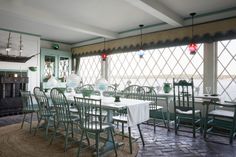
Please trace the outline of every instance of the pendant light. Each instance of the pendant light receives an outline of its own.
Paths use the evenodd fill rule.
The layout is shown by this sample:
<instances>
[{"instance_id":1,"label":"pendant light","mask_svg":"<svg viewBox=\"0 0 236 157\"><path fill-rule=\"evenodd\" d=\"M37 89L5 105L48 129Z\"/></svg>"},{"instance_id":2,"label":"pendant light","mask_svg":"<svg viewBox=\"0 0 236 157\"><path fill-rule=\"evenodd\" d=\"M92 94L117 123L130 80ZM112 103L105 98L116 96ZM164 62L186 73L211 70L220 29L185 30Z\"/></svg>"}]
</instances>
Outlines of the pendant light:
<instances>
[{"instance_id":1,"label":"pendant light","mask_svg":"<svg viewBox=\"0 0 236 157\"><path fill-rule=\"evenodd\" d=\"M105 52L105 37L104 39L104 47L103 51L101 55L102 60L105 61L106 61L107 55Z\"/></svg>"},{"instance_id":2,"label":"pendant light","mask_svg":"<svg viewBox=\"0 0 236 157\"><path fill-rule=\"evenodd\" d=\"M19 56L21 56L23 51L22 36L20 33L20 45Z\"/></svg>"},{"instance_id":3,"label":"pendant light","mask_svg":"<svg viewBox=\"0 0 236 157\"><path fill-rule=\"evenodd\" d=\"M144 53L142 40L142 30L144 26L145 25L141 24L139 25L140 29L140 48L138 52L137 53L141 59L142 57L143 59Z\"/></svg>"},{"instance_id":4,"label":"pendant light","mask_svg":"<svg viewBox=\"0 0 236 157\"><path fill-rule=\"evenodd\" d=\"M11 37L11 32L9 32L9 34L6 48L7 55L8 57L10 50L11 52L11 41L10 43Z\"/></svg>"},{"instance_id":5,"label":"pendant light","mask_svg":"<svg viewBox=\"0 0 236 157\"><path fill-rule=\"evenodd\" d=\"M196 13L190 13L190 15L192 19L192 34L191 41L188 46L191 56L192 55L196 54L196 52L198 48L196 43L195 43L193 38L194 34L193 23L194 25L194 15L195 17Z\"/></svg>"}]
</instances>

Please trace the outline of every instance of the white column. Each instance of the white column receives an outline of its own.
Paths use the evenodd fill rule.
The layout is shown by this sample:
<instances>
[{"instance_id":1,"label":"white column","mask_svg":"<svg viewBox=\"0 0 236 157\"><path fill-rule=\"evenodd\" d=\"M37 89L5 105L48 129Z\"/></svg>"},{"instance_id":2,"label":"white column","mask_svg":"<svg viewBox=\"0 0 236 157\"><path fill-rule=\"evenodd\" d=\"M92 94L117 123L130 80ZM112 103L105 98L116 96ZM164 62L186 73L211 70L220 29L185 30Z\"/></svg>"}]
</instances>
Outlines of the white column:
<instances>
[{"instance_id":1,"label":"white column","mask_svg":"<svg viewBox=\"0 0 236 157\"><path fill-rule=\"evenodd\" d=\"M101 77L106 79L107 81L108 79L108 56L105 61L103 59L101 62Z\"/></svg>"},{"instance_id":2,"label":"white column","mask_svg":"<svg viewBox=\"0 0 236 157\"><path fill-rule=\"evenodd\" d=\"M215 42L213 43L205 43L204 46L204 71L203 86L204 90L203 88L204 93L206 93L205 88L206 87L211 87L211 93L216 93L217 79L217 43Z\"/></svg>"}]
</instances>

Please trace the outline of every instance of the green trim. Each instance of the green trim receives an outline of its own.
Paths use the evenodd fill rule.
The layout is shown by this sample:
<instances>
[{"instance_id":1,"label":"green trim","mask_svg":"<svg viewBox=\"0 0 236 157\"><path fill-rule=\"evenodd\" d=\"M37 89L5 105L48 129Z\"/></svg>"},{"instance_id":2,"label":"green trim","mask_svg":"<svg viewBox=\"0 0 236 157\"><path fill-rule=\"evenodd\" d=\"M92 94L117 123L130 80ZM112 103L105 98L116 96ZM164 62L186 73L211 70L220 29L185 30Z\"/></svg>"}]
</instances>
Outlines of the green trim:
<instances>
[{"instance_id":1,"label":"green trim","mask_svg":"<svg viewBox=\"0 0 236 157\"><path fill-rule=\"evenodd\" d=\"M236 7L231 7L233 8L228 8L223 10L210 12L208 13L198 15L194 16L199 18L200 17L210 16L211 15L218 14L230 11L236 11ZM191 19L190 15L189 17L184 18L184 20L186 20ZM226 19L228 18L222 18L224 19L219 19L221 20Z\"/></svg>"},{"instance_id":2,"label":"green trim","mask_svg":"<svg viewBox=\"0 0 236 157\"><path fill-rule=\"evenodd\" d=\"M4 71L9 72L27 72L28 74L28 70L24 70L16 69L0 69L1 72L6 72Z\"/></svg>"},{"instance_id":3,"label":"green trim","mask_svg":"<svg viewBox=\"0 0 236 157\"><path fill-rule=\"evenodd\" d=\"M41 35L35 34L24 32L13 30L2 28L0 28L0 30L5 31L17 33L28 35L39 37L41 38Z\"/></svg>"}]
</instances>

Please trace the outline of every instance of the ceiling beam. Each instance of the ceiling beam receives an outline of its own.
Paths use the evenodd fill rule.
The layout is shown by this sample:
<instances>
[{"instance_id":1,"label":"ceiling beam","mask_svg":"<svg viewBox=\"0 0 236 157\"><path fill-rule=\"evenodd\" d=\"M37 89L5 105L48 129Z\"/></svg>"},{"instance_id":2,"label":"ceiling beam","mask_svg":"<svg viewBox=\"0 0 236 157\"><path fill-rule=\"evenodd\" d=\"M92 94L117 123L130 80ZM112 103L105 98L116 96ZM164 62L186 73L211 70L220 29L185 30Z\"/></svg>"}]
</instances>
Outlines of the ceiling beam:
<instances>
[{"instance_id":1,"label":"ceiling beam","mask_svg":"<svg viewBox=\"0 0 236 157\"><path fill-rule=\"evenodd\" d=\"M178 26L183 26L183 19L180 17L175 13L171 10L167 8L167 7L160 3L156 0L124 0L130 3L132 5L155 17L162 21L167 23L173 26L180 27Z\"/></svg>"},{"instance_id":2,"label":"ceiling beam","mask_svg":"<svg viewBox=\"0 0 236 157\"><path fill-rule=\"evenodd\" d=\"M19 18L39 23L41 23L59 28L65 29L71 31L88 34L105 38L109 39L113 39L118 38L118 34L104 29L92 26L87 24L81 23L77 21L73 21L65 19L59 18L51 13L36 9L21 3L15 3L17 1L12 1L13 3L4 3L4 0L3 2L0 6L0 10L10 13Z\"/></svg>"}]
</instances>

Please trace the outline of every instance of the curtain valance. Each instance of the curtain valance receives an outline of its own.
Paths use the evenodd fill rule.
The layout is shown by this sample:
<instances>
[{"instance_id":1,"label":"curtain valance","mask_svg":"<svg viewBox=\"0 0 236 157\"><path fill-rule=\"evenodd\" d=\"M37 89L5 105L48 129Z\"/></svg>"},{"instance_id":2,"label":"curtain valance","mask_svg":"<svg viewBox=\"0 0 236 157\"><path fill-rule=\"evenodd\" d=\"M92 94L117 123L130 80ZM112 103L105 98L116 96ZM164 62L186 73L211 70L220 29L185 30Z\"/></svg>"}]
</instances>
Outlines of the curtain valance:
<instances>
[{"instance_id":1,"label":"curtain valance","mask_svg":"<svg viewBox=\"0 0 236 157\"><path fill-rule=\"evenodd\" d=\"M194 25L194 40L197 42L211 42L226 39L231 39L236 38L236 17L231 18L217 21L205 23ZM184 27L178 28L162 31L145 34L143 34L143 45L144 49L148 49L179 45L188 44L190 41L192 36L191 31L191 26ZM130 37L112 40L106 42L106 48L105 52L109 54L110 53L123 52L139 50L140 46L140 35ZM72 48L73 55L76 56L90 55L99 54L103 52L104 46L104 42Z\"/></svg>"}]
</instances>

